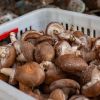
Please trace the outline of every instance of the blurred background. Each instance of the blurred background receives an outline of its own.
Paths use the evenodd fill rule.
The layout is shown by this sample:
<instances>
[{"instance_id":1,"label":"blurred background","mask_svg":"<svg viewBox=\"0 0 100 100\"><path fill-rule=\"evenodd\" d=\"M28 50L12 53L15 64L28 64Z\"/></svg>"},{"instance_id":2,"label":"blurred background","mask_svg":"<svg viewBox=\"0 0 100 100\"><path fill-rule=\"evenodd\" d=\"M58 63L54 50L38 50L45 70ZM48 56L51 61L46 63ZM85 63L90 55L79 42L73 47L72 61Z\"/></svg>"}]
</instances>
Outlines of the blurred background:
<instances>
[{"instance_id":1,"label":"blurred background","mask_svg":"<svg viewBox=\"0 0 100 100\"><path fill-rule=\"evenodd\" d=\"M67 10L74 11L82 13L92 14L93 15L100 16L100 0L0 0L0 24L1 24L8 21L12 20L17 17L29 12L34 10L46 7L55 7Z\"/></svg>"}]
</instances>

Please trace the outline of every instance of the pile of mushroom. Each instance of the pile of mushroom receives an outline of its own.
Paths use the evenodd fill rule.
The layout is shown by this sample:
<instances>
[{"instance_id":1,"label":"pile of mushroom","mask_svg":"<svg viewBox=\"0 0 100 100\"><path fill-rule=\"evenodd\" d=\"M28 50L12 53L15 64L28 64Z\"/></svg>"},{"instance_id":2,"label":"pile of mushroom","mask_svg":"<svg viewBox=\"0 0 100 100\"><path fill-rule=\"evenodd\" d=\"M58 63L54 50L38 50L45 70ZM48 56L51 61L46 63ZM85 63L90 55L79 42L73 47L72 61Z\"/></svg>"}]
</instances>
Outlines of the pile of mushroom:
<instances>
[{"instance_id":1,"label":"pile of mushroom","mask_svg":"<svg viewBox=\"0 0 100 100\"><path fill-rule=\"evenodd\" d=\"M24 32L20 40L17 39L14 32L10 32L10 37L11 43L4 45L0 46L0 79L14 86L20 90L39 100L100 100L100 37L96 38L93 38L79 31L75 31L71 29L70 30L66 30L62 24L55 22L51 22L47 27L45 32L39 32L35 30Z\"/></svg>"}]
</instances>

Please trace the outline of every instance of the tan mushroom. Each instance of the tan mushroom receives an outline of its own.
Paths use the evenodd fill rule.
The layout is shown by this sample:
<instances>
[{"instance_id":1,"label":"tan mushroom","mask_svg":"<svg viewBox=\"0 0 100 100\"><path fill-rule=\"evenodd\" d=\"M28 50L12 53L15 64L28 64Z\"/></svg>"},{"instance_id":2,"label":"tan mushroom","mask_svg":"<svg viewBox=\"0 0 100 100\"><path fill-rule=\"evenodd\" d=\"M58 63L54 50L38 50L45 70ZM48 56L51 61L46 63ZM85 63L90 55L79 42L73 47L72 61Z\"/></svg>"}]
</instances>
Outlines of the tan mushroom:
<instances>
[{"instance_id":1,"label":"tan mushroom","mask_svg":"<svg viewBox=\"0 0 100 100\"><path fill-rule=\"evenodd\" d=\"M61 71L63 70L61 70L51 62L47 61L45 61L40 64L41 68L43 68L45 72L45 76L46 75L44 83L48 85L50 85L52 82L66 77L65 73L63 72Z\"/></svg>"},{"instance_id":2,"label":"tan mushroom","mask_svg":"<svg viewBox=\"0 0 100 100\"><path fill-rule=\"evenodd\" d=\"M66 97L64 93L61 89L54 89L56 90L52 91L49 97L49 99L56 100L66 100Z\"/></svg>"},{"instance_id":3,"label":"tan mushroom","mask_svg":"<svg viewBox=\"0 0 100 100\"><path fill-rule=\"evenodd\" d=\"M57 58L55 62L55 64L63 70L63 71L68 72L74 73L81 72L87 68L88 66L88 65L82 58L75 55L70 54L67 54L63 55Z\"/></svg>"},{"instance_id":4,"label":"tan mushroom","mask_svg":"<svg viewBox=\"0 0 100 100\"><path fill-rule=\"evenodd\" d=\"M35 58L38 63L41 63L43 61L52 61L53 60L55 56L55 52L53 46L51 45L47 42L43 42L39 44L38 44L35 49Z\"/></svg>"},{"instance_id":5,"label":"tan mushroom","mask_svg":"<svg viewBox=\"0 0 100 100\"><path fill-rule=\"evenodd\" d=\"M100 95L100 70L96 67L95 67L92 72L91 76L91 80L82 87L82 94L88 97L95 97Z\"/></svg>"},{"instance_id":6,"label":"tan mushroom","mask_svg":"<svg viewBox=\"0 0 100 100\"><path fill-rule=\"evenodd\" d=\"M53 22L49 24L48 25L46 29L46 34L51 35L49 36L53 36L51 37L56 40L57 38L55 34L60 34L65 32L66 30L63 25L60 25L62 24L55 22Z\"/></svg>"},{"instance_id":7,"label":"tan mushroom","mask_svg":"<svg viewBox=\"0 0 100 100\"><path fill-rule=\"evenodd\" d=\"M33 56L35 48L34 45L33 46L30 42L26 41L19 41L15 38L15 34L13 33L10 34L11 41L13 44L16 50L17 54L17 58L15 58L19 61L22 61L26 62L29 61L27 62L32 61L34 60L34 56Z\"/></svg>"},{"instance_id":8,"label":"tan mushroom","mask_svg":"<svg viewBox=\"0 0 100 100\"><path fill-rule=\"evenodd\" d=\"M37 38L36 42L37 40L37 44L40 43L44 42L48 42L49 44L54 45L54 41L55 42L52 38L51 36L47 35L43 35L41 36L38 38Z\"/></svg>"},{"instance_id":9,"label":"tan mushroom","mask_svg":"<svg viewBox=\"0 0 100 100\"><path fill-rule=\"evenodd\" d=\"M17 69L7 68L3 68L1 69L1 73L5 74L6 75L10 76L10 78L14 79L21 83L22 83L27 86L33 88L40 85L41 84L42 84L45 78L45 74L43 70L38 63L34 62L29 62L31 63L27 63L21 66L16 68Z\"/></svg>"},{"instance_id":10,"label":"tan mushroom","mask_svg":"<svg viewBox=\"0 0 100 100\"><path fill-rule=\"evenodd\" d=\"M16 56L16 52L13 46L9 45L5 45L7 46L0 46L0 68L2 68L11 67L15 61Z\"/></svg>"},{"instance_id":11,"label":"tan mushroom","mask_svg":"<svg viewBox=\"0 0 100 100\"><path fill-rule=\"evenodd\" d=\"M43 35L41 32L38 32L34 30L31 31L26 31L26 32L22 34L21 40L24 41L28 41L35 45L37 42L36 40L38 40L36 39Z\"/></svg>"},{"instance_id":12,"label":"tan mushroom","mask_svg":"<svg viewBox=\"0 0 100 100\"><path fill-rule=\"evenodd\" d=\"M72 96L69 100L90 100L90 99L82 95L76 95Z\"/></svg>"},{"instance_id":13,"label":"tan mushroom","mask_svg":"<svg viewBox=\"0 0 100 100\"><path fill-rule=\"evenodd\" d=\"M61 79L56 81L55 80L52 84L51 82L50 89L52 91L56 89L62 89L66 97L66 100L67 100L70 93L74 94L73 93L75 94L76 92L76 94L79 93L80 86L76 81L69 79Z\"/></svg>"}]
</instances>

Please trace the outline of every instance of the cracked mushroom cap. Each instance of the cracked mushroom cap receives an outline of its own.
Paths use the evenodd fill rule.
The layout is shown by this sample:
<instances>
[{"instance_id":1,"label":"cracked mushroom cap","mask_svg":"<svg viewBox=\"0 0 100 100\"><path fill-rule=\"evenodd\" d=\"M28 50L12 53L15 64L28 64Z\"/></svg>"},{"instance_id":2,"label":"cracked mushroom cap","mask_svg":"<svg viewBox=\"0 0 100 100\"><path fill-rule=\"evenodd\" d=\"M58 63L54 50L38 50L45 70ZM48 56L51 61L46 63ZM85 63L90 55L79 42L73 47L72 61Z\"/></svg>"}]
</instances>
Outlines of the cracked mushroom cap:
<instances>
[{"instance_id":1,"label":"cracked mushroom cap","mask_svg":"<svg viewBox=\"0 0 100 100\"><path fill-rule=\"evenodd\" d=\"M82 94L88 97L95 97L100 95L100 70L96 67L95 67L92 72L91 79L89 82L82 87Z\"/></svg>"},{"instance_id":2,"label":"cracked mushroom cap","mask_svg":"<svg viewBox=\"0 0 100 100\"><path fill-rule=\"evenodd\" d=\"M61 89L66 88L72 88L77 90L81 89L80 88L79 82L78 84L76 81L69 79L61 79L56 81L55 81L51 83L50 88L51 92L52 91L59 88Z\"/></svg>"},{"instance_id":3,"label":"cracked mushroom cap","mask_svg":"<svg viewBox=\"0 0 100 100\"><path fill-rule=\"evenodd\" d=\"M40 36L43 34L34 30L32 31L28 31L23 34L21 40L24 41L29 41L34 44L36 44L36 39L40 37Z\"/></svg>"},{"instance_id":4,"label":"cracked mushroom cap","mask_svg":"<svg viewBox=\"0 0 100 100\"><path fill-rule=\"evenodd\" d=\"M77 72L81 72L86 69L88 65L82 58L77 56L73 54L74 55L70 54L66 54L61 56L60 56L56 59L55 64L63 70L63 71L68 72L74 73Z\"/></svg>"},{"instance_id":5,"label":"cracked mushroom cap","mask_svg":"<svg viewBox=\"0 0 100 100\"><path fill-rule=\"evenodd\" d=\"M49 97L50 99L55 100L66 100L66 97L64 93L61 89L54 89L56 90L52 91Z\"/></svg>"},{"instance_id":6,"label":"cracked mushroom cap","mask_svg":"<svg viewBox=\"0 0 100 100\"><path fill-rule=\"evenodd\" d=\"M41 43L36 46L35 53L35 58L38 63L41 63L43 61L52 61L55 55L55 52L53 46L51 45L47 42L43 42Z\"/></svg>"},{"instance_id":7,"label":"cracked mushroom cap","mask_svg":"<svg viewBox=\"0 0 100 100\"><path fill-rule=\"evenodd\" d=\"M76 95L72 96L69 100L91 100L86 97L82 95Z\"/></svg>"},{"instance_id":8,"label":"cracked mushroom cap","mask_svg":"<svg viewBox=\"0 0 100 100\"><path fill-rule=\"evenodd\" d=\"M7 45L5 46L0 46L0 68L5 68L3 67L7 68L12 66L15 61L16 56L16 52L13 46Z\"/></svg>"},{"instance_id":9,"label":"cracked mushroom cap","mask_svg":"<svg viewBox=\"0 0 100 100\"><path fill-rule=\"evenodd\" d=\"M46 34L51 35L53 39L57 39L58 38L54 35L56 34L60 34L65 32L66 30L62 24L55 22L53 22L49 24L48 25L46 29Z\"/></svg>"}]
</instances>

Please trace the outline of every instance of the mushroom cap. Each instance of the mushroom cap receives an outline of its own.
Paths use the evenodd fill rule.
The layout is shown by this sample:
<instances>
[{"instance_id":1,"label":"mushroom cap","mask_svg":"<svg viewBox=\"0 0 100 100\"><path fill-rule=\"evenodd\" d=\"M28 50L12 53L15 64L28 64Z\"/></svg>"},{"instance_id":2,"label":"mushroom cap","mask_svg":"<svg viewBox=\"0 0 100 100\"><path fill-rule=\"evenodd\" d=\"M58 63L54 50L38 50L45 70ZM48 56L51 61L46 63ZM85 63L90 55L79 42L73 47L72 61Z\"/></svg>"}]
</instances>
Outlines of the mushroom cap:
<instances>
[{"instance_id":1,"label":"mushroom cap","mask_svg":"<svg viewBox=\"0 0 100 100\"><path fill-rule=\"evenodd\" d=\"M55 80L52 84L51 82L50 89L51 91L59 88L61 89L64 88L69 88L78 89L79 91L80 87L79 83L73 80L69 79L61 79L56 81Z\"/></svg>"},{"instance_id":2,"label":"mushroom cap","mask_svg":"<svg viewBox=\"0 0 100 100\"><path fill-rule=\"evenodd\" d=\"M92 97L99 96L100 94L100 71L97 66L93 69L91 76L91 80L86 84L82 87L82 94L83 94L88 97Z\"/></svg>"},{"instance_id":3,"label":"mushroom cap","mask_svg":"<svg viewBox=\"0 0 100 100\"><path fill-rule=\"evenodd\" d=\"M38 38L37 39L37 43L46 42L50 43L48 44L54 45L54 42L51 36L47 35L43 35Z\"/></svg>"},{"instance_id":4,"label":"mushroom cap","mask_svg":"<svg viewBox=\"0 0 100 100\"><path fill-rule=\"evenodd\" d=\"M20 82L28 86L33 87L38 86L44 81L45 77L45 73L44 72L38 63L34 62L29 62L31 63L27 63L20 67L18 67L16 68L15 79Z\"/></svg>"},{"instance_id":5,"label":"mushroom cap","mask_svg":"<svg viewBox=\"0 0 100 100\"><path fill-rule=\"evenodd\" d=\"M22 36L21 40L23 41L27 41L29 39L36 39L41 36L41 33L34 30L32 31L26 31Z\"/></svg>"},{"instance_id":6,"label":"mushroom cap","mask_svg":"<svg viewBox=\"0 0 100 100\"><path fill-rule=\"evenodd\" d=\"M82 95L76 95L72 96L69 100L91 100Z\"/></svg>"},{"instance_id":7,"label":"mushroom cap","mask_svg":"<svg viewBox=\"0 0 100 100\"><path fill-rule=\"evenodd\" d=\"M82 90L82 94L88 97L95 97L100 95L100 81L96 81L98 82L90 82L84 86L83 86Z\"/></svg>"},{"instance_id":8,"label":"mushroom cap","mask_svg":"<svg viewBox=\"0 0 100 100\"><path fill-rule=\"evenodd\" d=\"M27 41L21 41L20 44L20 48L23 55L27 61L33 61L34 59L34 53L35 49L34 45L31 45L33 44Z\"/></svg>"},{"instance_id":9,"label":"mushroom cap","mask_svg":"<svg viewBox=\"0 0 100 100\"><path fill-rule=\"evenodd\" d=\"M40 65L42 65L40 66L44 68L45 74L46 75L44 83L50 85L52 82L66 77L66 75L57 67L51 62L47 61L42 62Z\"/></svg>"},{"instance_id":10,"label":"mushroom cap","mask_svg":"<svg viewBox=\"0 0 100 100\"><path fill-rule=\"evenodd\" d=\"M9 81L9 77L5 76L4 74L0 73L0 80L2 80L6 82L8 82Z\"/></svg>"},{"instance_id":11,"label":"mushroom cap","mask_svg":"<svg viewBox=\"0 0 100 100\"><path fill-rule=\"evenodd\" d=\"M12 66L15 61L16 56L16 52L14 48L15 47L8 45L10 46L7 45L5 46L0 46L0 68L7 68Z\"/></svg>"},{"instance_id":12,"label":"mushroom cap","mask_svg":"<svg viewBox=\"0 0 100 100\"><path fill-rule=\"evenodd\" d=\"M41 43L36 46L35 53L35 58L38 63L41 63L43 61L49 61L53 60L54 56L55 56L55 52L53 46L52 48L52 44L51 46L48 42L43 42Z\"/></svg>"},{"instance_id":13,"label":"mushroom cap","mask_svg":"<svg viewBox=\"0 0 100 100\"><path fill-rule=\"evenodd\" d=\"M77 56L73 54L74 55L70 54L67 54L63 55L57 58L55 62L55 64L63 70L63 71L68 72L72 72L72 73L76 72L80 72L86 69L88 65L87 64L82 58Z\"/></svg>"},{"instance_id":14,"label":"mushroom cap","mask_svg":"<svg viewBox=\"0 0 100 100\"><path fill-rule=\"evenodd\" d=\"M61 89L54 89L56 90L52 91L49 97L50 99L57 100L66 100L66 97L64 93Z\"/></svg>"},{"instance_id":15,"label":"mushroom cap","mask_svg":"<svg viewBox=\"0 0 100 100\"><path fill-rule=\"evenodd\" d=\"M59 56L70 53L71 49L72 49L70 44L66 41L62 40L64 41L60 41L55 45L56 55Z\"/></svg>"},{"instance_id":16,"label":"mushroom cap","mask_svg":"<svg viewBox=\"0 0 100 100\"><path fill-rule=\"evenodd\" d=\"M63 25L57 22L52 22L49 24L48 25L46 29L46 34L51 35L53 39L56 39L55 33L58 34L60 34L66 31L66 30Z\"/></svg>"},{"instance_id":17,"label":"mushroom cap","mask_svg":"<svg viewBox=\"0 0 100 100\"><path fill-rule=\"evenodd\" d=\"M78 38L79 38L84 35L84 33L80 31L76 31L72 33L74 34L73 35L77 37Z\"/></svg>"}]
</instances>

